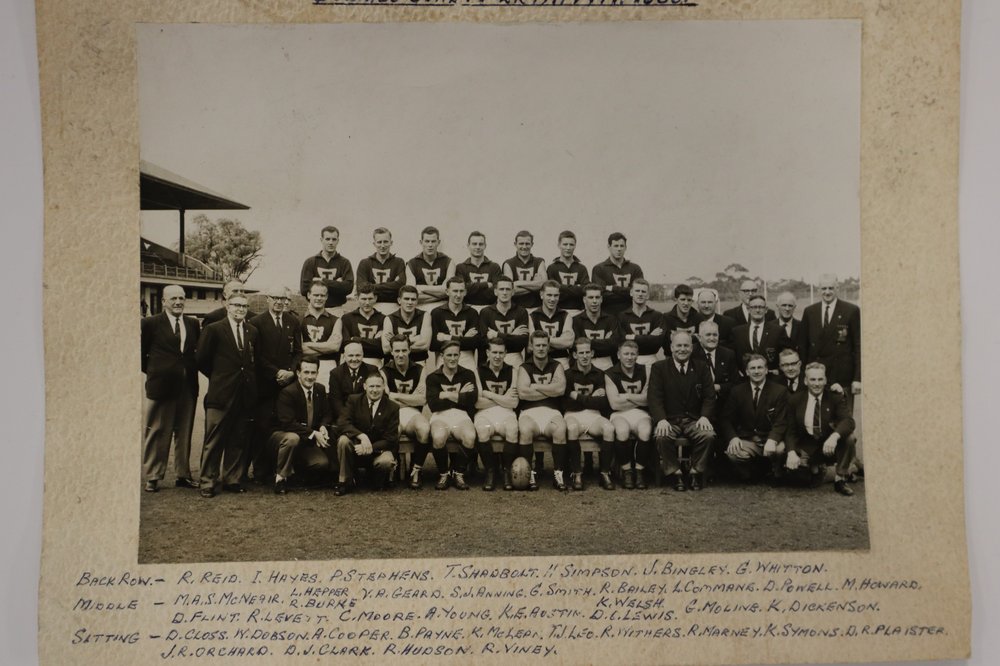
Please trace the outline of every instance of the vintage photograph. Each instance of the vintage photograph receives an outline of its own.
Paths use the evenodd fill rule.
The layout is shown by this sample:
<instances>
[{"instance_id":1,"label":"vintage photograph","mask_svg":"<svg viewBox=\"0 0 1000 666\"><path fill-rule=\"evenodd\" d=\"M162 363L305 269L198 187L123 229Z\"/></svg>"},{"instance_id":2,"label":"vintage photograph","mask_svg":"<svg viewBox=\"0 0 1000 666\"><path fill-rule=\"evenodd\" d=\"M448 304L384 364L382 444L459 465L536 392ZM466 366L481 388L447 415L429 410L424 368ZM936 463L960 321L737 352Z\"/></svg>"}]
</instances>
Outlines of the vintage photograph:
<instances>
[{"instance_id":1,"label":"vintage photograph","mask_svg":"<svg viewBox=\"0 0 1000 666\"><path fill-rule=\"evenodd\" d=\"M677 21L527 24L137 25L141 234L137 322L142 354L139 563L856 550L869 549L864 460L861 324L860 149L861 23L853 20Z\"/></svg>"}]
</instances>

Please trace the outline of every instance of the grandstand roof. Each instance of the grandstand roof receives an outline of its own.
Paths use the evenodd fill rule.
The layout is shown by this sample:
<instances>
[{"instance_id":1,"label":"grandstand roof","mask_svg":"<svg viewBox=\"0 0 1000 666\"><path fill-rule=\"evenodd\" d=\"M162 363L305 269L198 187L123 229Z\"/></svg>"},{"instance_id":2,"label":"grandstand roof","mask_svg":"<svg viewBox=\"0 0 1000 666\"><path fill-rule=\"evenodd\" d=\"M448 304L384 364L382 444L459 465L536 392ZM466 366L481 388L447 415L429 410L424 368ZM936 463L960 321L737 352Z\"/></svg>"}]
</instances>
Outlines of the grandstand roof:
<instances>
[{"instance_id":1,"label":"grandstand roof","mask_svg":"<svg viewBox=\"0 0 1000 666\"><path fill-rule=\"evenodd\" d=\"M236 202L201 185L193 182L154 164L140 160L140 209L145 210L249 210L249 206Z\"/></svg>"}]
</instances>

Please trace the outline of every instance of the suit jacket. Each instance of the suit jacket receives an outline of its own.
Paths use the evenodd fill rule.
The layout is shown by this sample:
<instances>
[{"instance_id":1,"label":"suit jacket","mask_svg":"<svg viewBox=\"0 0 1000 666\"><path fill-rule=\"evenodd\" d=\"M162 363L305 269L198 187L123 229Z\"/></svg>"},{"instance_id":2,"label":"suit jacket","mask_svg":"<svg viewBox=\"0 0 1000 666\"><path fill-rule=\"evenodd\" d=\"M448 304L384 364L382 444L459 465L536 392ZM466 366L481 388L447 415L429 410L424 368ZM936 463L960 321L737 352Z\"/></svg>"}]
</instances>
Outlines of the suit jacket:
<instances>
[{"instance_id":1,"label":"suit jacket","mask_svg":"<svg viewBox=\"0 0 1000 666\"><path fill-rule=\"evenodd\" d=\"M827 385L838 383L849 391L851 381L861 381L861 363L860 308L839 298L831 315L829 325L824 328L822 324L822 302L815 303L806 307L803 313L801 343L805 350L804 358L806 363L816 361L823 363L826 367Z\"/></svg>"},{"instance_id":2,"label":"suit jacket","mask_svg":"<svg viewBox=\"0 0 1000 666\"><path fill-rule=\"evenodd\" d=\"M220 321L228 316L227 310L225 306L213 310L202 317L202 328L206 327L208 324Z\"/></svg>"},{"instance_id":3,"label":"suit jacket","mask_svg":"<svg viewBox=\"0 0 1000 666\"><path fill-rule=\"evenodd\" d=\"M185 390L194 398L199 393L197 364L195 354L200 333L198 321L192 317L182 316L181 320L185 330L185 341L183 351L166 313L161 313L141 319L141 367L146 376L145 389L147 398L151 400L163 400L175 398Z\"/></svg>"},{"instance_id":4,"label":"suit jacket","mask_svg":"<svg viewBox=\"0 0 1000 666\"><path fill-rule=\"evenodd\" d=\"M322 384L316 383L313 387L313 417L311 423L308 419L308 410L305 391L297 380L282 389L278 395L275 407L275 417L271 431L292 432L297 433L304 442L313 443L309 438L312 433L321 427L332 425L333 421L326 392Z\"/></svg>"},{"instance_id":5,"label":"suit jacket","mask_svg":"<svg viewBox=\"0 0 1000 666\"><path fill-rule=\"evenodd\" d=\"M270 312L265 312L250 319L250 323L258 329L259 337L257 370L259 394L262 399L275 398L282 388L277 382L276 375L279 370L293 371L302 355L300 325L298 319L282 312L282 329L278 329Z\"/></svg>"},{"instance_id":6,"label":"suit jacket","mask_svg":"<svg viewBox=\"0 0 1000 666\"><path fill-rule=\"evenodd\" d=\"M714 378L714 383L720 386L717 397L717 401L720 407L724 404L734 383L738 380L740 376L735 354L732 350L720 345L715 351L715 366L709 365L707 353L703 348L697 347L693 350L692 357L705 363L710 369Z\"/></svg>"},{"instance_id":7,"label":"suit jacket","mask_svg":"<svg viewBox=\"0 0 1000 666\"><path fill-rule=\"evenodd\" d=\"M697 419L701 417L713 419L715 415L716 399L713 379L707 364L696 359L689 359L687 373L682 376L678 371L671 357L653 364L650 370L650 381L648 391L648 409L654 425L664 419L672 423L684 418Z\"/></svg>"},{"instance_id":8,"label":"suit jacket","mask_svg":"<svg viewBox=\"0 0 1000 666\"><path fill-rule=\"evenodd\" d=\"M375 452L387 450L398 453L399 407L383 395L379 402L373 418L369 407L367 395L363 394L349 396L344 411L340 414L338 425L341 435L354 438L363 433L369 437Z\"/></svg>"},{"instance_id":9,"label":"suit jacket","mask_svg":"<svg viewBox=\"0 0 1000 666\"><path fill-rule=\"evenodd\" d=\"M745 382L734 387L724 408L719 423L719 431L724 443L735 437L751 440L756 437L762 440L770 439L780 442L784 440L788 422L787 404L788 400L788 391L779 383L768 380L762 385L757 407L753 403L753 388L751 382Z\"/></svg>"},{"instance_id":10,"label":"suit jacket","mask_svg":"<svg viewBox=\"0 0 1000 666\"><path fill-rule=\"evenodd\" d=\"M743 311L742 304L740 304L723 312L724 316L728 317L734 321L736 326L747 324L748 321ZM776 315L772 309L768 308L765 315L765 321L770 321L776 319Z\"/></svg>"},{"instance_id":11,"label":"suit jacket","mask_svg":"<svg viewBox=\"0 0 1000 666\"><path fill-rule=\"evenodd\" d=\"M788 339L784 347L795 350L799 354L800 359L805 357L803 346L801 342L802 330L802 321L793 317L791 325L791 335L786 331L786 336ZM784 330L785 328L780 319L776 319L775 323Z\"/></svg>"},{"instance_id":12,"label":"suit jacket","mask_svg":"<svg viewBox=\"0 0 1000 666\"><path fill-rule=\"evenodd\" d=\"M257 397L256 374L256 363L258 340L258 333L256 328L244 321L244 350L239 350L228 318L209 325L203 330L196 353L196 357L199 370L209 378L209 387L204 399L205 408L227 409L235 399L242 399L244 406L248 408L255 404Z\"/></svg>"},{"instance_id":13,"label":"suit jacket","mask_svg":"<svg viewBox=\"0 0 1000 666\"><path fill-rule=\"evenodd\" d=\"M766 358L769 370L777 370L779 366L778 354L780 350L792 345L785 334L784 329L772 321L765 321L761 329L758 352ZM747 324L735 326L732 333L733 339L733 348L741 375L745 375L746 356L752 353L750 338L751 326Z\"/></svg>"},{"instance_id":14,"label":"suit jacket","mask_svg":"<svg viewBox=\"0 0 1000 666\"><path fill-rule=\"evenodd\" d=\"M843 439L855 431L855 424L851 408L845 396L826 388L820 399L820 433L815 437L809 434L804 421L810 393L805 391L794 394L789 398L790 421L785 440L787 450L801 453L801 441L811 439L822 443L834 432L838 432Z\"/></svg>"},{"instance_id":15,"label":"suit jacket","mask_svg":"<svg viewBox=\"0 0 1000 666\"><path fill-rule=\"evenodd\" d=\"M791 383L783 374L776 381L780 381L782 385L784 385L790 396L807 390L805 380L804 373L800 372L795 389L793 391Z\"/></svg>"},{"instance_id":16,"label":"suit jacket","mask_svg":"<svg viewBox=\"0 0 1000 666\"><path fill-rule=\"evenodd\" d=\"M344 412L349 396L362 393L364 381L370 374L378 373L378 369L373 365L362 362L356 380L352 382L349 368L346 363L341 363L330 372L328 386L330 393L329 398L332 418L336 420Z\"/></svg>"}]
</instances>

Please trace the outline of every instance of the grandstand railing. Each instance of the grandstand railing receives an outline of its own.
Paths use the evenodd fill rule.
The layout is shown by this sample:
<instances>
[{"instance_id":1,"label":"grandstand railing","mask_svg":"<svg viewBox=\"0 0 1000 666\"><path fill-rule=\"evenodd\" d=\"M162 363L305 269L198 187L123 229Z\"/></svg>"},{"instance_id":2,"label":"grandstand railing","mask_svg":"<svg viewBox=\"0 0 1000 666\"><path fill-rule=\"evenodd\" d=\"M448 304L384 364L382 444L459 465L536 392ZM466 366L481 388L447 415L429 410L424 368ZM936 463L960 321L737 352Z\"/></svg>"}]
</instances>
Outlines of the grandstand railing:
<instances>
[{"instance_id":1,"label":"grandstand railing","mask_svg":"<svg viewBox=\"0 0 1000 666\"><path fill-rule=\"evenodd\" d=\"M222 281L222 275L217 272L173 266L143 262L141 264L141 276L148 277L159 277L220 282Z\"/></svg>"}]
</instances>

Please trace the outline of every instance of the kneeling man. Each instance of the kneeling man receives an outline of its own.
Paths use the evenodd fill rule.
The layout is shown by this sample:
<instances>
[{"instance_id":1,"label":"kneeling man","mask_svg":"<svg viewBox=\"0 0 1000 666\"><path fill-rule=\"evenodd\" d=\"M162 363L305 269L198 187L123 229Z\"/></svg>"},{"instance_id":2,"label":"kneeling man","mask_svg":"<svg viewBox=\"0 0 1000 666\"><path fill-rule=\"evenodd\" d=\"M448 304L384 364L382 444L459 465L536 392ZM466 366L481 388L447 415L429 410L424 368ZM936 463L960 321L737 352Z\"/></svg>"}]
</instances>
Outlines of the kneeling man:
<instances>
[{"instance_id":1,"label":"kneeling man","mask_svg":"<svg viewBox=\"0 0 1000 666\"><path fill-rule=\"evenodd\" d=\"M718 428L724 442L728 442L726 455L739 477L745 481L753 480L762 471L774 478L780 473L780 463L785 451L784 439L787 427L787 409L788 393L786 388L776 380L765 381L768 375L767 359L763 355L754 353L749 356L745 372L750 381L734 386L725 404ZM769 469L759 470L753 468L760 463L770 461Z\"/></svg>"},{"instance_id":2,"label":"kneeling man","mask_svg":"<svg viewBox=\"0 0 1000 666\"><path fill-rule=\"evenodd\" d=\"M364 393L350 396L338 422L340 434L337 443L337 452L340 469L339 482L334 495L341 496L349 492L356 467L363 466L375 472L375 488L384 487L396 468L396 455L398 451L399 417L399 407L385 396L385 381L381 374L373 373L364 378Z\"/></svg>"},{"instance_id":3,"label":"kneeling man","mask_svg":"<svg viewBox=\"0 0 1000 666\"><path fill-rule=\"evenodd\" d=\"M296 469L315 475L337 469L336 453L331 444L332 418L324 386L317 382L320 362L316 356L305 356L299 360L295 372L297 380L282 389L277 398L275 409L275 427L269 439L270 450L276 458L274 492L282 495L287 493L287 481Z\"/></svg>"}]
</instances>

